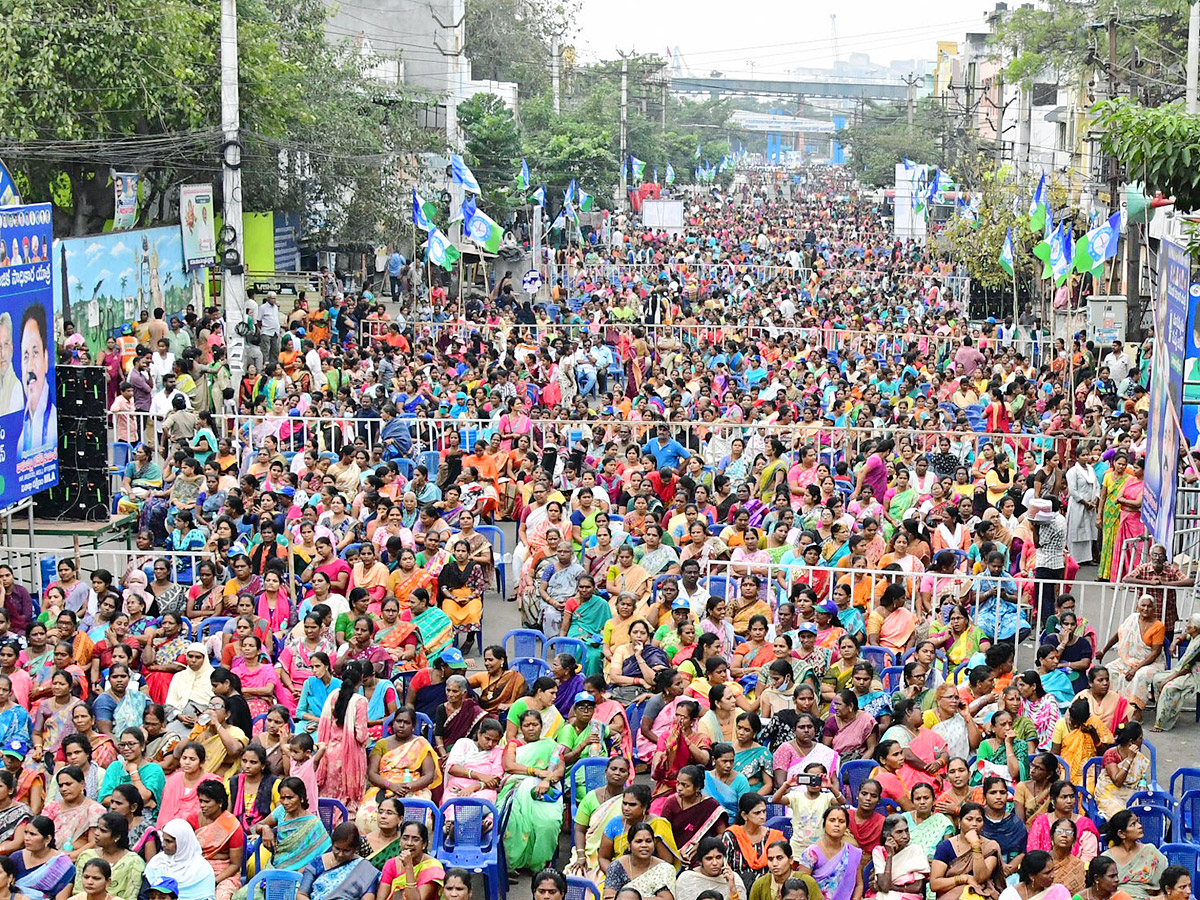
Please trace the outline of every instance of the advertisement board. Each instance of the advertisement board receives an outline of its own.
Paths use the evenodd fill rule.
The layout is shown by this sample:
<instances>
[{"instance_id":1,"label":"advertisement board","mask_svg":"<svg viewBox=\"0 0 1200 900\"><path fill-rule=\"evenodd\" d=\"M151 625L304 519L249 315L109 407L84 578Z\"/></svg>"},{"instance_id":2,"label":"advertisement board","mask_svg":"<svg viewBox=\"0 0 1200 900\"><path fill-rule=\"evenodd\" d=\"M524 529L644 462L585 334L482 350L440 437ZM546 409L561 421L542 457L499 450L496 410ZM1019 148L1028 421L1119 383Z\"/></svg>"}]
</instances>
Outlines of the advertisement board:
<instances>
[{"instance_id":1,"label":"advertisement board","mask_svg":"<svg viewBox=\"0 0 1200 900\"><path fill-rule=\"evenodd\" d=\"M215 211L213 201L213 190L211 184L181 185L180 190L180 226L183 243L184 266L189 271L215 265L217 258L217 250L215 234Z\"/></svg>"},{"instance_id":2,"label":"advertisement board","mask_svg":"<svg viewBox=\"0 0 1200 900\"><path fill-rule=\"evenodd\" d=\"M52 220L50 203L8 207L0 210L0 509L58 483L58 445L55 370L56 357L51 266Z\"/></svg>"},{"instance_id":3,"label":"advertisement board","mask_svg":"<svg viewBox=\"0 0 1200 900\"><path fill-rule=\"evenodd\" d=\"M1163 240L1159 256L1159 296L1155 308L1155 361L1167 360L1167 365L1153 365L1151 377L1148 436L1141 517L1150 536L1171 550L1173 535L1184 377L1184 357L1187 341L1188 310L1190 295L1190 259L1185 248Z\"/></svg>"}]
</instances>

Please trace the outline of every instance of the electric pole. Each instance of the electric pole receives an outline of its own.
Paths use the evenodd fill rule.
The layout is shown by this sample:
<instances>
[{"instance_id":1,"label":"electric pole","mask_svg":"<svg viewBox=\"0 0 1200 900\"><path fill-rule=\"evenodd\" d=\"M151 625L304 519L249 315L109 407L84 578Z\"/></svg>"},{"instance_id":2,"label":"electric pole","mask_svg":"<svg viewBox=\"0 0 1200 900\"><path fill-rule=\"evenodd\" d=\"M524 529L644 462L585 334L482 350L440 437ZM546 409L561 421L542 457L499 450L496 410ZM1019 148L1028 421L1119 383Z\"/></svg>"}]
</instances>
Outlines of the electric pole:
<instances>
[{"instance_id":1,"label":"electric pole","mask_svg":"<svg viewBox=\"0 0 1200 900\"><path fill-rule=\"evenodd\" d=\"M560 113L560 76L561 50L557 36L552 38L551 49L551 70L553 109L556 116Z\"/></svg>"},{"instance_id":2,"label":"electric pole","mask_svg":"<svg viewBox=\"0 0 1200 900\"><path fill-rule=\"evenodd\" d=\"M245 341L238 328L247 321L244 259L239 88L238 79L238 25L236 0L221 0L221 114L224 143L222 155L222 173L224 228L232 232L232 240L224 247L237 255L236 263L224 269L222 276L222 290L225 313L225 327L228 362L235 379L242 375Z\"/></svg>"},{"instance_id":3,"label":"electric pole","mask_svg":"<svg viewBox=\"0 0 1200 900\"><path fill-rule=\"evenodd\" d=\"M620 144L621 166L620 187L622 204L628 201L628 188L626 175L627 171L627 116L628 94L628 60L622 55L621 68L620 128Z\"/></svg>"},{"instance_id":4,"label":"electric pole","mask_svg":"<svg viewBox=\"0 0 1200 900\"><path fill-rule=\"evenodd\" d=\"M1200 71L1200 2L1192 2L1190 9L1186 65L1187 84L1186 89L1186 107L1189 115L1196 115L1200 110L1200 102L1198 102L1198 71Z\"/></svg>"},{"instance_id":5,"label":"electric pole","mask_svg":"<svg viewBox=\"0 0 1200 900\"><path fill-rule=\"evenodd\" d=\"M914 124L914 115L915 93L916 86L921 77L914 74L910 74L902 79L907 86L907 129L910 136L913 132Z\"/></svg>"}]
</instances>

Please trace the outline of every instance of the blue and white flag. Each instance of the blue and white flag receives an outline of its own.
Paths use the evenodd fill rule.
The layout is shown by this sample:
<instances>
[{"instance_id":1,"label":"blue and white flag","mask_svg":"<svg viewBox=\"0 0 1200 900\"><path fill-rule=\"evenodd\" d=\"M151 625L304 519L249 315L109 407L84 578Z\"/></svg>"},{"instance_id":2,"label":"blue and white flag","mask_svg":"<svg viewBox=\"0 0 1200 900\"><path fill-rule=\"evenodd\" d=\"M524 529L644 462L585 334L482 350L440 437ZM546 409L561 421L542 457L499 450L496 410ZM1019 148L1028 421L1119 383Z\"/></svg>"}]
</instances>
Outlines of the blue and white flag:
<instances>
[{"instance_id":1,"label":"blue and white flag","mask_svg":"<svg viewBox=\"0 0 1200 900\"><path fill-rule=\"evenodd\" d=\"M671 164L669 162L666 164L665 177L665 183L669 185L673 184L675 180L675 173Z\"/></svg>"},{"instance_id":2,"label":"blue and white flag","mask_svg":"<svg viewBox=\"0 0 1200 900\"><path fill-rule=\"evenodd\" d=\"M544 186L540 186L537 190L533 192L529 199L531 203L544 209L546 205L546 194Z\"/></svg>"},{"instance_id":3,"label":"blue and white flag","mask_svg":"<svg viewBox=\"0 0 1200 900\"><path fill-rule=\"evenodd\" d=\"M482 194L479 183L461 156L457 154L451 154L452 182L463 187L465 191L478 195Z\"/></svg>"},{"instance_id":4,"label":"blue and white flag","mask_svg":"<svg viewBox=\"0 0 1200 900\"><path fill-rule=\"evenodd\" d=\"M640 181L644 176L644 171L646 166L645 162L631 155L630 158L630 164L632 175L632 180Z\"/></svg>"},{"instance_id":5,"label":"blue and white flag","mask_svg":"<svg viewBox=\"0 0 1200 900\"><path fill-rule=\"evenodd\" d=\"M528 191L531 183L530 176L530 171L525 159L522 159L520 176L519 177L519 184L521 191Z\"/></svg>"},{"instance_id":6,"label":"blue and white flag","mask_svg":"<svg viewBox=\"0 0 1200 900\"><path fill-rule=\"evenodd\" d=\"M904 158L903 161L904 168L906 171L910 171L916 168L916 164L911 160L907 158Z\"/></svg>"},{"instance_id":7,"label":"blue and white flag","mask_svg":"<svg viewBox=\"0 0 1200 900\"><path fill-rule=\"evenodd\" d=\"M564 192L564 205L569 204L572 202L575 196L576 187L576 183L575 179L572 179Z\"/></svg>"},{"instance_id":8,"label":"blue and white flag","mask_svg":"<svg viewBox=\"0 0 1200 900\"><path fill-rule=\"evenodd\" d=\"M434 228L430 214L429 209L432 204L428 204L420 197L415 188L412 189L412 219L414 226L426 232L430 232Z\"/></svg>"},{"instance_id":9,"label":"blue and white flag","mask_svg":"<svg viewBox=\"0 0 1200 900\"><path fill-rule=\"evenodd\" d=\"M702 155L701 146L698 142L695 152L694 157L696 160L700 160Z\"/></svg>"}]
</instances>

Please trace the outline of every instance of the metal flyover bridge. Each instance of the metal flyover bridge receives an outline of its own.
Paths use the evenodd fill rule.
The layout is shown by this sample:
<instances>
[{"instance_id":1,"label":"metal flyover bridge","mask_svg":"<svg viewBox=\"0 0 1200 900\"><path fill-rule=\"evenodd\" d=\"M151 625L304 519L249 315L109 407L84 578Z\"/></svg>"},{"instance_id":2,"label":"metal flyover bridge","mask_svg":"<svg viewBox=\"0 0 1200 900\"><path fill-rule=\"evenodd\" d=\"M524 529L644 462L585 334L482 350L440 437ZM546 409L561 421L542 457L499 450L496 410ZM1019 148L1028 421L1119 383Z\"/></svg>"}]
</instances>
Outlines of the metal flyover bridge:
<instances>
[{"instance_id":1,"label":"metal flyover bridge","mask_svg":"<svg viewBox=\"0 0 1200 900\"><path fill-rule=\"evenodd\" d=\"M902 101L907 99L909 87L902 82L892 83L870 79L824 80L778 80L712 77L671 76L670 90L680 93L704 93L716 96L735 94L755 96L801 96L811 99L887 100Z\"/></svg>"}]
</instances>

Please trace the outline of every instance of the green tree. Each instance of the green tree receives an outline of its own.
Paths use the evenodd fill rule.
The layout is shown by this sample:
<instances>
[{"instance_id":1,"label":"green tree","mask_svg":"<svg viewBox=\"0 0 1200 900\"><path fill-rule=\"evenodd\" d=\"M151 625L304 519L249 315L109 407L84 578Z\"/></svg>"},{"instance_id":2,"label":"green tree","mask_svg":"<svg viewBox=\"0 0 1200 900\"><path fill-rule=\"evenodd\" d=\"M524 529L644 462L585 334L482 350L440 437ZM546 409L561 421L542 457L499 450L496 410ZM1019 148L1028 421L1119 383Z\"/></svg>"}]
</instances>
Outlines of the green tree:
<instances>
[{"instance_id":1,"label":"green tree","mask_svg":"<svg viewBox=\"0 0 1200 900\"><path fill-rule=\"evenodd\" d=\"M516 180L519 171L522 148L520 131L512 112L497 95L482 93L459 105L457 110L459 123L466 137L465 148L468 161L484 192L483 206L493 218L502 219L511 211L527 202L518 190Z\"/></svg>"},{"instance_id":2,"label":"green tree","mask_svg":"<svg viewBox=\"0 0 1200 900\"><path fill-rule=\"evenodd\" d=\"M940 105L927 98L916 104L912 130L907 125L907 110L903 104L871 105L864 110L862 121L839 132L839 140L849 148L847 167L865 183L875 186L893 185L895 181L895 165L906 158L931 166L945 167L947 163L945 148L955 140L950 120Z\"/></svg>"},{"instance_id":3,"label":"green tree","mask_svg":"<svg viewBox=\"0 0 1200 900\"><path fill-rule=\"evenodd\" d=\"M101 5L80 5L72 0L0 0L0 83L8 100L0 110L0 130L22 144L5 152L29 199L54 201L57 233L81 234L99 230L113 210L110 168L140 173L144 186L139 224L145 224L162 199L172 209L178 184L220 178L219 4L177 0L111 0ZM433 147L406 109L412 102L397 88L383 88L364 75L371 61L353 49L332 47L325 39L326 8L320 0L239 0L239 49L245 209L299 209L311 229L332 240L374 240L396 215L399 188L390 161L397 154Z\"/></svg>"},{"instance_id":4,"label":"green tree","mask_svg":"<svg viewBox=\"0 0 1200 900\"><path fill-rule=\"evenodd\" d=\"M472 62L472 78L518 83L522 98L534 96L550 88L550 63L554 37L561 43L573 33L580 6L579 0L469 0L466 9L464 52Z\"/></svg>"},{"instance_id":5,"label":"green tree","mask_svg":"<svg viewBox=\"0 0 1200 900\"><path fill-rule=\"evenodd\" d=\"M1130 180L1144 179L1150 192L1161 190L1165 196L1175 196L1177 208L1187 210L1200 209L1200 117L1188 114L1180 102L1150 109L1129 98L1118 98L1099 104L1094 110L1096 127L1103 130L1100 138L1102 147L1117 158L1128 173Z\"/></svg>"}]
</instances>

